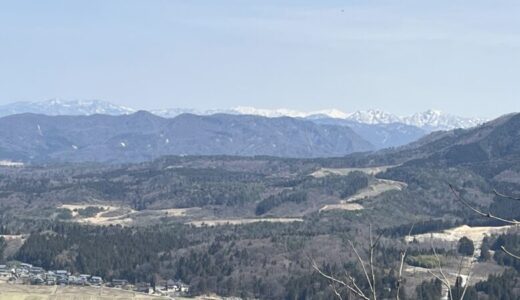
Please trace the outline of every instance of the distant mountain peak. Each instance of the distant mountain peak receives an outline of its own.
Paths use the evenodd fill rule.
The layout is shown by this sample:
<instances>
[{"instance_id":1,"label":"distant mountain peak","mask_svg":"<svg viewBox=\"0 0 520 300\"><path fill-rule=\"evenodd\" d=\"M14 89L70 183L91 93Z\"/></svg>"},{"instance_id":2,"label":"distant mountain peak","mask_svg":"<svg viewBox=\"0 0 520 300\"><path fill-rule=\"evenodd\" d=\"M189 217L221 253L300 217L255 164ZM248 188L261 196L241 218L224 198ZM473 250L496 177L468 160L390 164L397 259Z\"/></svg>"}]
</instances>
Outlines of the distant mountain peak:
<instances>
[{"instance_id":1,"label":"distant mountain peak","mask_svg":"<svg viewBox=\"0 0 520 300\"><path fill-rule=\"evenodd\" d=\"M397 116L378 109L370 109L372 110L358 111L353 113L346 117L346 119L357 122L367 124L385 124L396 123L400 122L400 117Z\"/></svg>"},{"instance_id":2,"label":"distant mountain peak","mask_svg":"<svg viewBox=\"0 0 520 300\"><path fill-rule=\"evenodd\" d=\"M302 118L307 116L307 114L303 112L283 108L275 109L266 109L244 106L240 106L238 107L232 108L232 111L239 114L256 115L266 117L280 117L284 116L291 117L298 117Z\"/></svg>"},{"instance_id":3,"label":"distant mountain peak","mask_svg":"<svg viewBox=\"0 0 520 300\"><path fill-rule=\"evenodd\" d=\"M444 113L438 110L431 109L421 113L417 113L407 117L402 117L402 122L406 124L416 126L428 130L448 130L456 128L468 128L476 126L481 124L485 122L485 119L477 118L472 118L462 117Z\"/></svg>"},{"instance_id":4,"label":"distant mountain peak","mask_svg":"<svg viewBox=\"0 0 520 300\"><path fill-rule=\"evenodd\" d=\"M231 109L230 111L238 114L242 114L257 115L267 117L279 117L283 116L299 118L305 118L315 116L323 116L335 118L346 118L349 114L342 111L338 109L328 109L306 112L288 109L283 108L275 109L266 109L244 106L240 106Z\"/></svg>"},{"instance_id":5,"label":"distant mountain peak","mask_svg":"<svg viewBox=\"0 0 520 300\"><path fill-rule=\"evenodd\" d=\"M129 114L135 112L135 110L124 106L116 105L106 101L98 100L66 100L58 98L54 98L49 100L34 102L16 102L0 106L0 116L3 116L22 113L33 113L49 115L84 115L101 114L114 115Z\"/></svg>"},{"instance_id":6,"label":"distant mountain peak","mask_svg":"<svg viewBox=\"0 0 520 300\"><path fill-rule=\"evenodd\" d=\"M458 128L467 128L476 126L485 122L485 119L463 117L446 114L439 110L431 109L408 116L400 116L378 109L373 109L356 111L352 113L347 113L337 109L331 109L308 112L304 112L286 109L260 109L252 107L238 107L231 110L233 113L244 114L258 115L266 117L277 117L284 116L315 119L320 118L326 118L343 119L359 123L375 125L380 124L385 124L400 123L421 128L428 131L443 130L448 130Z\"/></svg>"},{"instance_id":7,"label":"distant mountain peak","mask_svg":"<svg viewBox=\"0 0 520 300\"><path fill-rule=\"evenodd\" d=\"M427 131L444 130L473 127L487 121L480 118L467 118L446 114L438 110L431 109L408 116L400 116L378 109L361 110L349 113L336 108L311 111L301 111L283 108L275 109L256 108L249 106L241 106L229 109L205 110L175 108L150 110L153 114L167 118L171 118L184 113L189 113L199 115L210 115L218 113L254 115L273 118L285 116L289 117L313 119L328 118L341 119L359 123L373 125L399 123L417 127ZM0 106L0 116L31 112L48 115L89 115L96 114L119 115L134 113L135 109L100 100L67 100L55 98L39 102L17 102Z\"/></svg>"}]
</instances>

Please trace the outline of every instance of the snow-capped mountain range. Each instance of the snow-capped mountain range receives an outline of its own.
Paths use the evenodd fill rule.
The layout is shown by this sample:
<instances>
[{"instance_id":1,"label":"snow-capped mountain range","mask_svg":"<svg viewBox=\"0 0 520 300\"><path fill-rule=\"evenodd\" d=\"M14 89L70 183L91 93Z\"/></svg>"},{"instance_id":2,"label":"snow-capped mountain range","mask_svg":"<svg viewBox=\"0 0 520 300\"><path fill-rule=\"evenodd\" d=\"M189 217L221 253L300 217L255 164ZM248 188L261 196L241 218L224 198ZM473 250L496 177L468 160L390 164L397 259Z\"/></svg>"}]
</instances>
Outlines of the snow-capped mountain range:
<instances>
[{"instance_id":1,"label":"snow-capped mountain range","mask_svg":"<svg viewBox=\"0 0 520 300\"><path fill-rule=\"evenodd\" d=\"M0 105L0 116L10 115L24 113L34 113L54 116L55 115L84 115L101 114L116 115L129 114L135 112L135 110L124 106L116 105L106 101L98 100L71 100L51 99L46 101L28 102L15 102L4 105Z\"/></svg>"},{"instance_id":2,"label":"snow-capped mountain range","mask_svg":"<svg viewBox=\"0 0 520 300\"><path fill-rule=\"evenodd\" d=\"M408 116L398 116L378 109L370 110L356 111L352 113L348 113L337 109L333 109L305 112L283 109L258 109L251 107L238 107L233 109L234 113L257 115L268 117L275 117L286 116L313 119L326 118L343 119L354 122L365 124L387 124L400 123L421 128L428 131L443 130L448 130L456 128L471 128L487 121L481 118L469 118L446 114L438 110L429 110Z\"/></svg>"},{"instance_id":3,"label":"snow-capped mountain range","mask_svg":"<svg viewBox=\"0 0 520 300\"><path fill-rule=\"evenodd\" d=\"M458 128L469 128L480 124L486 121L486 119L461 117L443 113L437 110L429 110L408 116L399 116L379 110L368 110L349 113L336 109L329 109L305 112L287 109L262 109L251 107L242 106L229 109L207 110L185 109L179 108L150 110L151 113L164 117L171 118L184 113L189 113L199 115L209 115L220 113L247 115L254 115L268 117L280 117L284 116L297 118L318 119L330 118L350 121L365 124L390 124L399 123L417 127L426 131L447 130ZM128 114L138 111L135 109L113 104L109 102L100 100L70 100L52 99L47 101L33 102L16 102L0 106L0 116L31 112L48 115L87 115L98 114L119 115Z\"/></svg>"}]
</instances>

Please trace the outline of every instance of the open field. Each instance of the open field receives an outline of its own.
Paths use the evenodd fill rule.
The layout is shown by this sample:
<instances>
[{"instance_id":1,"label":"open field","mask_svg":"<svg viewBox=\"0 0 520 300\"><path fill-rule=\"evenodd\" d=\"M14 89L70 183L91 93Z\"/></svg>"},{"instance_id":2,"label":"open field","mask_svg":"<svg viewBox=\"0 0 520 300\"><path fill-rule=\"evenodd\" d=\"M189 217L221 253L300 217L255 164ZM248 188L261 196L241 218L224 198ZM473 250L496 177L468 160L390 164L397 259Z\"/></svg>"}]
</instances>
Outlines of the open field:
<instances>
[{"instance_id":1,"label":"open field","mask_svg":"<svg viewBox=\"0 0 520 300\"><path fill-rule=\"evenodd\" d=\"M135 211L129 208L124 208L120 207L101 204L65 204L58 207L58 208L63 209L67 209L71 211L73 217L77 218L77 222L83 223L87 223L95 225L127 225L133 221L129 216L135 213ZM77 211L80 209L84 209L90 207L99 207L104 210L92 217L82 218L79 215ZM113 214L120 210L121 210L123 214L113 216Z\"/></svg>"},{"instance_id":2,"label":"open field","mask_svg":"<svg viewBox=\"0 0 520 300\"><path fill-rule=\"evenodd\" d=\"M67 209L71 211L73 219L70 221L81 223L85 223L93 225L132 225L135 221L154 220L164 217L179 217L177 218L187 217L191 214L202 210L198 207L190 208L153 209L137 211L128 207L108 205L109 204L99 204L65 204L56 208L61 209ZM104 209L91 217L82 217L77 210L89 208L90 207L96 207Z\"/></svg>"},{"instance_id":3,"label":"open field","mask_svg":"<svg viewBox=\"0 0 520 300\"><path fill-rule=\"evenodd\" d=\"M195 207L193 208L177 208L167 209L157 210L153 210L153 212L157 212L168 216L178 217L182 217L186 216L191 212L196 211L201 209L199 207Z\"/></svg>"},{"instance_id":4,"label":"open field","mask_svg":"<svg viewBox=\"0 0 520 300\"><path fill-rule=\"evenodd\" d=\"M441 232L435 233L430 233L415 235L406 238L408 242L415 240L419 242L429 242L433 240L439 240L449 242L457 242L461 238L465 236L466 237L473 241L476 250L479 250L483 240L485 236L489 236L495 234L500 234L505 233L509 230L515 226L510 225L497 227L484 226L478 227L472 227L465 225L445 230Z\"/></svg>"},{"instance_id":5,"label":"open field","mask_svg":"<svg viewBox=\"0 0 520 300\"><path fill-rule=\"evenodd\" d=\"M374 197L389 191L400 191L406 188L407 184L403 182L391 180L374 178L367 188L362 189L357 193L337 204L331 204L323 206L319 211L336 210L348 210L346 211L362 210L363 206L360 204L351 202L363 200ZM338 175L345 176L354 171L360 171L373 176L378 173L382 172L391 167L392 166L383 166L385 167L365 168L332 169L321 169L312 174L312 176L321 177L333 174Z\"/></svg>"},{"instance_id":6,"label":"open field","mask_svg":"<svg viewBox=\"0 0 520 300\"><path fill-rule=\"evenodd\" d=\"M365 199L377 196L385 192L392 191L400 191L407 187L406 183L401 182L397 181L382 179L376 179L374 182L354 195L345 200L345 202L351 202Z\"/></svg>"},{"instance_id":7,"label":"open field","mask_svg":"<svg viewBox=\"0 0 520 300\"><path fill-rule=\"evenodd\" d=\"M210 220L194 221L186 223L192 225L199 227L206 225L209 226L214 226L230 224L231 225L237 225L254 223L261 222L285 223L296 222L301 222L304 220L300 218L252 218L248 219L226 219Z\"/></svg>"},{"instance_id":8,"label":"open field","mask_svg":"<svg viewBox=\"0 0 520 300\"><path fill-rule=\"evenodd\" d=\"M349 203L356 201L365 199L377 196L385 192L394 190L399 191L407 187L406 183L390 180L375 178L373 182L367 187L359 191L359 192L345 200L343 200L337 204L331 204L323 206L319 211L338 210L345 210L349 211L362 210L363 206L357 203ZM385 166L362 168L322 168L312 173L311 176L318 178L333 175L342 176L346 176L353 172L362 172L368 175L374 176L379 173L384 172L390 168L394 167L396 166L388 165L390 166Z\"/></svg>"},{"instance_id":9,"label":"open field","mask_svg":"<svg viewBox=\"0 0 520 300\"><path fill-rule=\"evenodd\" d=\"M28 237L25 235L0 235L3 239L8 242L18 240L22 240Z\"/></svg>"},{"instance_id":10,"label":"open field","mask_svg":"<svg viewBox=\"0 0 520 300\"><path fill-rule=\"evenodd\" d=\"M318 178L333 175L346 176L351 173L356 171L364 173L370 175L375 175L382 172L385 172L386 170L396 166L381 166L377 167L357 168L322 168L318 170L311 174L311 176Z\"/></svg>"},{"instance_id":11,"label":"open field","mask_svg":"<svg viewBox=\"0 0 520 300\"><path fill-rule=\"evenodd\" d=\"M150 220L165 217L175 217L180 218L189 216L191 214L202 210L199 208L179 208L152 210L137 211L127 208L113 206L100 204L101 205L91 204L76 204L72 205L62 205L57 208L70 210L73 214L74 219L72 221L80 223L86 223L94 225L130 225L136 221ZM277 222L281 223L292 222L299 222L304 221L300 218L244 218L242 219L219 219L199 220L192 221L185 223L200 227L204 225L215 226L229 224L236 225L260 222ZM104 209L103 211L98 213L92 217L81 217L76 210L88 208L86 207L100 207ZM122 211L122 215L117 213Z\"/></svg>"},{"instance_id":12,"label":"open field","mask_svg":"<svg viewBox=\"0 0 520 300\"><path fill-rule=\"evenodd\" d=\"M456 257L447 257L443 255L439 255L444 273L450 283L454 284L459 275L462 279L463 287L468 281L468 274L472 273L469 279L469 284L472 285L480 281L486 280L490 274L501 274L506 268L490 262L484 262L476 261L471 257L465 257L461 260ZM435 266L430 269L425 267L411 266L406 263L403 274L407 282L413 285L419 285L422 281L434 279L434 276L429 272L432 272L438 276L442 276L439 272L438 264L436 259L433 259ZM442 287L441 300L448 300L448 290L444 284Z\"/></svg>"},{"instance_id":13,"label":"open field","mask_svg":"<svg viewBox=\"0 0 520 300\"><path fill-rule=\"evenodd\" d=\"M127 300L137 299L141 300L156 299L168 299L164 297L151 296L118 289L110 288L88 287L56 286L35 286L1 283L0 284L0 299L5 300L95 300Z\"/></svg>"},{"instance_id":14,"label":"open field","mask_svg":"<svg viewBox=\"0 0 520 300\"><path fill-rule=\"evenodd\" d=\"M357 203L342 203L338 204L331 204L323 206L319 211L340 210L353 211L362 210L363 208L363 206Z\"/></svg>"}]
</instances>

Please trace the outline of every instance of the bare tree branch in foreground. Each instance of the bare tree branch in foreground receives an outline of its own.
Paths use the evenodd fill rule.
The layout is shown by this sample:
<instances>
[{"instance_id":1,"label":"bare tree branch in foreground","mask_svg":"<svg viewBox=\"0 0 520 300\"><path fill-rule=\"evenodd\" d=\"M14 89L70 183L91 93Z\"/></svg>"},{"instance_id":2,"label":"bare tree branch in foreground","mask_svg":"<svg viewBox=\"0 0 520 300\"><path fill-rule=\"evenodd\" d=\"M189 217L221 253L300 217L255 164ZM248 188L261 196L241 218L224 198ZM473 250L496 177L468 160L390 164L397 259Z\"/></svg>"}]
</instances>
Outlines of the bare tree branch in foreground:
<instances>
[{"instance_id":1,"label":"bare tree branch in foreground","mask_svg":"<svg viewBox=\"0 0 520 300\"><path fill-rule=\"evenodd\" d=\"M519 225L520 223L519 221L515 220L510 220L499 217L494 215L489 212L485 213L475 207L469 203L469 202L462 198L462 196L456 190L453 185L449 184L449 186L456 199L470 209L481 216L500 221L506 223L514 225Z\"/></svg>"},{"instance_id":2,"label":"bare tree branch in foreground","mask_svg":"<svg viewBox=\"0 0 520 300\"><path fill-rule=\"evenodd\" d=\"M368 256L368 268L352 242L348 241L360 265L365 279L369 287L369 295L365 294L357 284L354 278L345 271L345 280L340 279L330 274L327 274L320 269L315 260L311 259L312 267L322 276L330 281L334 293L338 299L343 300L339 289L344 289L348 290L361 299L368 300L377 300L377 290L375 284L374 257L374 251L381 237L381 235L374 239L372 233L372 226L369 226L369 234L370 244L367 250ZM464 286L460 299L455 299L452 292L452 285L442 266L441 260L435 248L432 243L432 250L438 265L435 270L427 270L433 277L441 281L442 285L446 287L449 300L463 300L469 285L472 273L473 262L471 262ZM400 254L400 258L398 270L398 277L396 289L396 300L400 300L400 293L402 282L404 265L407 258L408 246ZM462 258L455 278L460 278L462 283ZM411 240L412 232L415 225L412 225L405 241Z\"/></svg>"},{"instance_id":3,"label":"bare tree branch in foreground","mask_svg":"<svg viewBox=\"0 0 520 300\"><path fill-rule=\"evenodd\" d=\"M515 197L508 195L506 195L497 191L496 189L493 189L494 194L501 197L509 199L514 200L520 201L520 197Z\"/></svg>"},{"instance_id":4,"label":"bare tree branch in foreground","mask_svg":"<svg viewBox=\"0 0 520 300\"><path fill-rule=\"evenodd\" d=\"M404 264L407 254L408 248L406 247L404 251L401 251L400 258L400 263L398 276L397 287L396 296L396 300L400 300L400 289L402 285L402 275ZM405 241L405 242L410 239L407 238L410 238L415 224L412 224L412 225Z\"/></svg>"},{"instance_id":5,"label":"bare tree branch in foreground","mask_svg":"<svg viewBox=\"0 0 520 300\"><path fill-rule=\"evenodd\" d=\"M328 274L325 274L318 266L316 262L312 259L311 260L313 268L323 277L331 281L331 286L338 299L342 300L342 298L337 288L336 290L335 284L337 284L341 287L346 288L362 299L369 300L377 300L376 277L374 267L374 252L382 236L382 232L375 238L373 237L371 224L369 227L369 238L370 242L368 250L368 268L352 242L348 241L353 251L362 270L369 287L369 295L367 296L356 283L354 278L346 272L345 275L345 281ZM397 291L396 300L399 300L399 294L402 283L402 276L404 264L408 249L406 248L400 255L399 275L397 285ZM413 224L408 235L410 237L414 226Z\"/></svg>"},{"instance_id":6,"label":"bare tree branch in foreground","mask_svg":"<svg viewBox=\"0 0 520 300\"><path fill-rule=\"evenodd\" d=\"M449 186L456 199L470 209L480 215L485 217L503 222L512 225L520 225L519 221L513 219L511 220L502 218L494 215L489 212L485 213L478 209L472 205L461 196L459 192L456 191L455 187L450 183ZM495 189L493 191L495 195L508 199L515 200L520 200L520 198L518 198L500 193ZM512 253L502 246L502 250L507 254L513 258L520 259L520 256L516 255Z\"/></svg>"},{"instance_id":7,"label":"bare tree branch in foreground","mask_svg":"<svg viewBox=\"0 0 520 300\"><path fill-rule=\"evenodd\" d=\"M356 283L354 278L346 272L345 276L348 281L344 281L334 277L334 276L326 274L319 268L316 262L312 258L312 266L319 274L329 280L334 284L338 284L343 287L349 290L362 299L369 300L377 300L377 292L375 284L375 275L373 259L374 257L374 251L382 236L381 232L374 240L372 233L372 227L370 224L369 229L369 235L370 243L368 251L369 257L368 270L362 258L352 242L348 241L353 251L357 258L358 262L361 266L364 275L369 286L370 295L368 296L362 291ZM333 291L340 300L341 298L339 292L334 286Z\"/></svg>"},{"instance_id":8,"label":"bare tree branch in foreground","mask_svg":"<svg viewBox=\"0 0 520 300\"><path fill-rule=\"evenodd\" d=\"M514 254L509 251L503 246L501 246L501 248L505 253L514 258L519 259L520 259L520 256Z\"/></svg>"}]
</instances>

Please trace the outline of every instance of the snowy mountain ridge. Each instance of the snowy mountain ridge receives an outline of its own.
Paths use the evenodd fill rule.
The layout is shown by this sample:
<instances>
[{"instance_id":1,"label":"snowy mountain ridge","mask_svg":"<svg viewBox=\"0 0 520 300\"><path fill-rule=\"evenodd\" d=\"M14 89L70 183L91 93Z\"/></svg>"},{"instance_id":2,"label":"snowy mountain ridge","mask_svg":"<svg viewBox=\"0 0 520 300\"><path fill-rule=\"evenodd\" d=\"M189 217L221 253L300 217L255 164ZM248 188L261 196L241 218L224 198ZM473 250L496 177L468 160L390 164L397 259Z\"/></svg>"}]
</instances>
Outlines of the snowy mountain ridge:
<instances>
[{"instance_id":1,"label":"snowy mountain ridge","mask_svg":"<svg viewBox=\"0 0 520 300\"><path fill-rule=\"evenodd\" d=\"M16 102L4 105L0 105L0 116L4 116L23 113L34 113L54 116L55 115L86 115L101 114L114 115L129 114L135 112L136 110L124 106L116 105L106 101L98 100L73 100L51 99L46 101L26 102Z\"/></svg>"},{"instance_id":2,"label":"snowy mountain ridge","mask_svg":"<svg viewBox=\"0 0 520 300\"><path fill-rule=\"evenodd\" d=\"M307 112L283 108L275 109L267 109L244 106L241 106L229 109L203 110L178 108L149 110L152 113L169 119L184 113L189 113L199 115L210 115L219 113L262 116L271 118L280 117L306 118L312 120L327 118L340 119L365 124L387 124L400 123L420 128L427 131L444 130L473 127L487 121L483 119L462 117L443 113L437 110L429 110L408 116L400 116L376 109L357 111L350 113L335 109L326 109ZM134 113L136 109L118 105L103 100L70 100L52 99L47 101L33 102L17 102L4 105L0 105L0 116L24 113L35 113L49 115L90 115L95 114L122 115Z\"/></svg>"},{"instance_id":3,"label":"snowy mountain ridge","mask_svg":"<svg viewBox=\"0 0 520 300\"><path fill-rule=\"evenodd\" d=\"M258 115L268 117L277 117L284 116L306 118L312 119L323 118L345 119L346 120L364 124L385 124L400 123L421 128L428 131L441 130L448 130L458 128L468 128L476 126L485 122L487 120L480 118L472 118L462 117L444 113L438 110L429 110L408 116L399 116L380 110L375 109L371 110L356 111L352 113L347 113L337 109L332 109L316 111L306 112L282 109L258 109L251 107L238 107L233 109L236 113L245 114Z\"/></svg>"}]
</instances>

